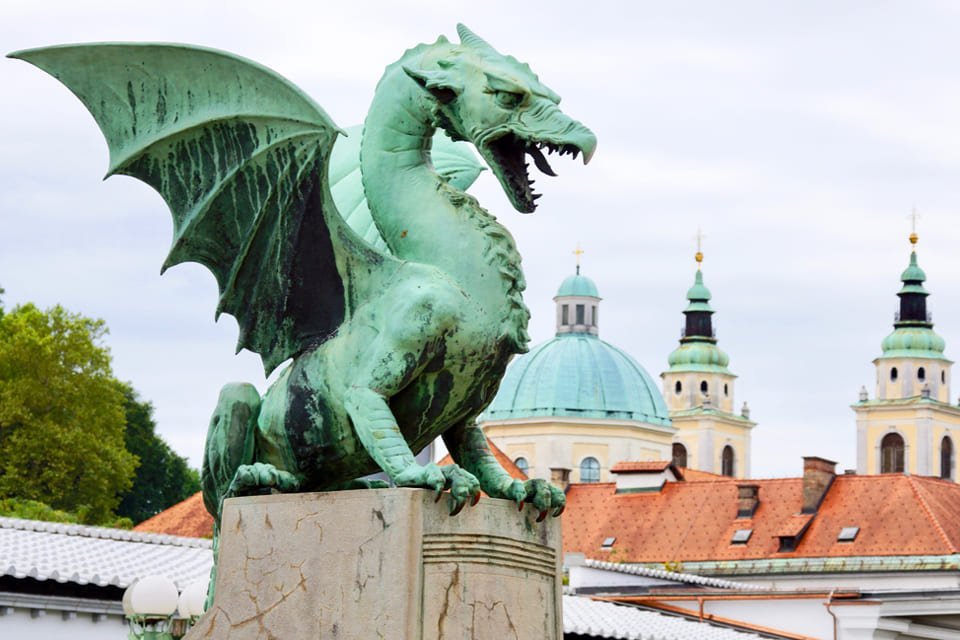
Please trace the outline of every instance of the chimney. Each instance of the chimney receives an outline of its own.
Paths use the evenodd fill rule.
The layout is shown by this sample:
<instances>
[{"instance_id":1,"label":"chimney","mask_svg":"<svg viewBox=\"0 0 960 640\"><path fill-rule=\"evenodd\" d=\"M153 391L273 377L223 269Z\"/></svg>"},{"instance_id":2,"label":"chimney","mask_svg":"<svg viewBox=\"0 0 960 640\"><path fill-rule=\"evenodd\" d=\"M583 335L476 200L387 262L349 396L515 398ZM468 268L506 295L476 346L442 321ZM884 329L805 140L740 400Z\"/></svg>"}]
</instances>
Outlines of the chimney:
<instances>
[{"instance_id":1,"label":"chimney","mask_svg":"<svg viewBox=\"0 0 960 640\"><path fill-rule=\"evenodd\" d=\"M737 518L751 518L759 505L759 486L754 484L737 484L738 494L738 507Z\"/></svg>"},{"instance_id":2,"label":"chimney","mask_svg":"<svg viewBox=\"0 0 960 640\"><path fill-rule=\"evenodd\" d=\"M823 458L812 456L803 457L804 463L804 468L802 488L803 493L802 514L812 514L816 513L825 495L836 475L835 462Z\"/></svg>"},{"instance_id":3,"label":"chimney","mask_svg":"<svg viewBox=\"0 0 960 640\"><path fill-rule=\"evenodd\" d=\"M550 482L565 492L569 486L570 482L570 476L571 470L566 468L550 468L551 475L550 478Z\"/></svg>"}]
</instances>

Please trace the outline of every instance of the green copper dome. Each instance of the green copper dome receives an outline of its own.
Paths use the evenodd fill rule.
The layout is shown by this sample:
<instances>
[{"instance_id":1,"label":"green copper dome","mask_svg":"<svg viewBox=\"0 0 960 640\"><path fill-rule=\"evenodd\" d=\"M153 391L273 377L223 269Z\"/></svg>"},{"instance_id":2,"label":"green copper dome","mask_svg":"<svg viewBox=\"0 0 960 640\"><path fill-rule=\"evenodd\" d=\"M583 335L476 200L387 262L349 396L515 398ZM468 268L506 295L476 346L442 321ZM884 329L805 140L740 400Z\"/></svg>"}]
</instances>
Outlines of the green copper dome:
<instances>
[{"instance_id":1,"label":"green copper dome","mask_svg":"<svg viewBox=\"0 0 960 640\"><path fill-rule=\"evenodd\" d=\"M555 297L577 296L580 297L590 297L599 298L598 288L594 282L589 278L580 274L578 265L577 273L566 278L562 283Z\"/></svg>"},{"instance_id":2,"label":"green copper dome","mask_svg":"<svg viewBox=\"0 0 960 640\"><path fill-rule=\"evenodd\" d=\"M668 356L669 371L688 371L711 372L730 374L727 368L729 361L729 356L714 344L706 342L690 342L682 344Z\"/></svg>"},{"instance_id":3,"label":"green copper dome","mask_svg":"<svg viewBox=\"0 0 960 640\"><path fill-rule=\"evenodd\" d=\"M711 294L708 288L704 285L702 273L699 269L695 276L695 284L687 291L687 297L689 304L686 311L696 310L697 311L707 311L712 313L712 309L708 303L711 298Z\"/></svg>"},{"instance_id":4,"label":"green copper dome","mask_svg":"<svg viewBox=\"0 0 960 640\"><path fill-rule=\"evenodd\" d=\"M496 397L481 417L482 421L507 420L540 417L561 417L630 420L664 426L671 426L666 406L659 390L644 368L624 352L592 335L578 333L560 335L535 347L528 353L515 359L508 369Z\"/></svg>"},{"instance_id":5,"label":"green copper dome","mask_svg":"<svg viewBox=\"0 0 960 640\"><path fill-rule=\"evenodd\" d=\"M921 358L944 359L945 343L944 339L929 328L921 327L899 327L882 340L883 358Z\"/></svg>"},{"instance_id":6,"label":"green copper dome","mask_svg":"<svg viewBox=\"0 0 960 640\"><path fill-rule=\"evenodd\" d=\"M918 266L917 255L915 251L911 251L910 263L901 275L901 279L904 283L913 282L924 282L926 279L925 272Z\"/></svg>"}]
</instances>

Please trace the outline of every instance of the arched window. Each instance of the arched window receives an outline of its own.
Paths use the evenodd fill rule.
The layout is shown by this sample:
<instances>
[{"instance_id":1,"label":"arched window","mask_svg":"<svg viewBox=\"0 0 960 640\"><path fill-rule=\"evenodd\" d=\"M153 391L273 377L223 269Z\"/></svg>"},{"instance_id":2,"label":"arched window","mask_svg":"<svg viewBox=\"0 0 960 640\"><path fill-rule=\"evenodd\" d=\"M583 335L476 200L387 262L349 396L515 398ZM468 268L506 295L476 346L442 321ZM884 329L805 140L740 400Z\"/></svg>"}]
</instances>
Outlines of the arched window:
<instances>
[{"instance_id":1,"label":"arched window","mask_svg":"<svg viewBox=\"0 0 960 640\"><path fill-rule=\"evenodd\" d=\"M940 477L944 479L953 479L953 445L950 436L944 436L941 442L940 461Z\"/></svg>"},{"instance_id":2,"label":"arched window","mask_svg":"<svg viewBox=\"0 0 960 640\"><path fill-rule=\"evenodd\" d=\"M925 380L925 368L923 367L919 367L917 373L918 380L923 381Z\"/></svg>"},{"instance_id":3,"label":"arched window","mask_svg":"<svg viewBox=\"0 0 960 640\"><path fill-rule=\"evenodd\" d=\"M514 461L515 466L526 475L528 475L529 468L529 464L527 458L520 456L522 457L517 457Z\"/></svg>"},{"instance_id":4,"label":"arched window","mask_svg":"<svg viewBox=\"0 0 960 640\"><path fill-rule=\"evenodd\" d=\"M708 384L705 380L701 382L700 386L700 390L702 394L706 395L708 392Z\"/></svg>"},{"instance_id":5,"label":"arched window","mask_svg":"<svg viewBox=\"0 0 960 640\"><path fill-rule=\"evenodd\" d=\"M902 473L904 470L904 442L902 437L896 433L889 433L883 437L881 444L881 473Z\"/></svg>"},{"instance_id":6,"label":"arched window","mask_svg":"<svg viewBox=\"0 0 960 640\"><path fill-rule=\"evenodd\" d=\"M945 372L943 369L941 372L941 383L945 384Z\"/></svg>"},{"instance_id":7,"label":"arched window","mask_svg":"<svg viewBox=\"0 0 960 640\"><path fill-rule=\"evenodd\" d=\"M731 445L726 445L722 452L722 469L721 471L722 475L729 477L734 477L735 473L735 455L734 450Z\"/></svg>"},{"instance_id":8,"label":"arched window","mask_svg":"<svg viewBox=\"0 0 960 640\"><path fill-rule=\"evenodd\" d=\"M726 397L729 396L729 391L728 384L725 383L723 387L724 396Z\"/></svg>"},{"instance_id":9,"label":"arched window","mask_svg":"<svg viewBox=\"0 0 960 640\"><path fill-rule=\"evenodd\" d=\"M678 396L682 391L682 386L681 381L677 380L675 384L675 392Z\"/></svg>"},{"instance_id":10,"label":"arched window","mask_svg":"<svg viewBox=\"0 0 960 640\"><path fill-rule=\"evenodd\" d=\"M580 464L580 481L583 483L595 483L600 481L600 465L598 460L593 457L585 457Z\"/></svg>"},{"instance_id":11,"label":"arched window","mask_svg":"<svg viewBox=\"0 0 960 640\"><path fill-rule=\"evenodd\" d=\"M673 443L672 448L672 460L673 464L679 467L687 468L687 451L684 445L680 443Z\"/></svg>"},{"instance_id":12,"label":"arched window","mask_svg":"<svg viewBox=\"0 0 960 640\"><path fill-rule=\"evenodd\" d=\"M892 367L890 371L890 379L893 383L894 382L898 379L898 371L896 367Z\"/></svg>"}]
</instances>

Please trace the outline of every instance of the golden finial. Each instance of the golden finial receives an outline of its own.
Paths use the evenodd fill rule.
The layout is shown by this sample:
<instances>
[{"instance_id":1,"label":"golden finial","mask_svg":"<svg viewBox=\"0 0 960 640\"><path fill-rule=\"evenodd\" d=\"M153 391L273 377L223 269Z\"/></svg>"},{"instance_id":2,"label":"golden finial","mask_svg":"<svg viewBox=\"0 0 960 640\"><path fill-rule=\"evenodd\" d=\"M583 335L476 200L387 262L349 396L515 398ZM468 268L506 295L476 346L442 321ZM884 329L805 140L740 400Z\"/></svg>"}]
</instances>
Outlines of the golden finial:
<instances>
[{"instance_id":1,"label":"golden finial","mask_svg":"<svg viewBox=\"0 0 960 640\"><path fill-rule=\"evenodd\" d=\"M698 227L697 233L695 237L697 245L697 251L695 255L695 259L697 263L697 267L699 272L703 259L702 246L702 240L704 236L701 229Z\"/></svg>"},{"instance_id":2,"label":"golden finial","mask_svg":"<svg viewBox=\"0 0 960 640\"><path fill-rule=\"evenodd\" d=\"M912 246L915 247L918 241L918 235L916 231L916 225L919 215L914 207L909 217L911 218L912 230L910 235L909 240Z\"/></svg>"},{"instance_id":3,"label":"golden finial","mask_svg":"<svg viewBox=\"0 0 960 640\"><path fill-rule=\"evenodd\" d=\"M578 242L576 248L573 252L575 256L576 260L576 274L579 275L580 273L580 256L586 252L582 250Z\"/></svg>"}]
</instances>

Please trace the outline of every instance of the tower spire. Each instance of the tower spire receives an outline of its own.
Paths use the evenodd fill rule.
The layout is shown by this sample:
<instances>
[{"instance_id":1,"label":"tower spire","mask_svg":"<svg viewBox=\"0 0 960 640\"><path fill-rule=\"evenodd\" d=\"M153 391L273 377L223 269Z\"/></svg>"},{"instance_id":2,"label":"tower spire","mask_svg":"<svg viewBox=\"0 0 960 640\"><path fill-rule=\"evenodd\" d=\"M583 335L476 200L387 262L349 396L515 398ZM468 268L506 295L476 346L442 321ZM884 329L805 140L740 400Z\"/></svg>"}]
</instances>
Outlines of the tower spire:
<instances>
[{"instance_id":1,"label":"tower spire","mask_svg":"<svg viewBox=\"0 0 960 640\"><path fill-rule=\"evenodd\" d=\"M933 324L928 315L926 305L926 299L929 294L924 288L925 274L918 264L916 246L919 238L916 231L917 213L915 208L911 214L912 231L908 238L911 245L910 263L901 275L903 286L897 295L900 299L900 308L895 323L895 327L915 327L932 328Z\"/></svg>"}]
</instances>

